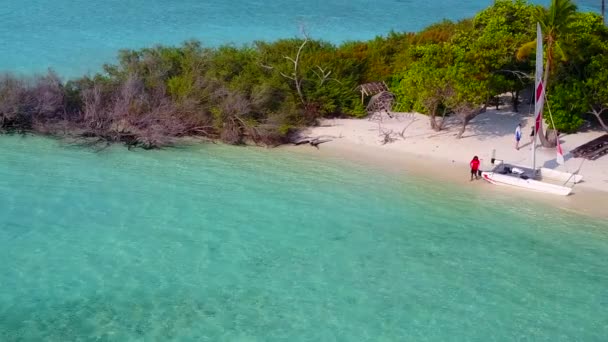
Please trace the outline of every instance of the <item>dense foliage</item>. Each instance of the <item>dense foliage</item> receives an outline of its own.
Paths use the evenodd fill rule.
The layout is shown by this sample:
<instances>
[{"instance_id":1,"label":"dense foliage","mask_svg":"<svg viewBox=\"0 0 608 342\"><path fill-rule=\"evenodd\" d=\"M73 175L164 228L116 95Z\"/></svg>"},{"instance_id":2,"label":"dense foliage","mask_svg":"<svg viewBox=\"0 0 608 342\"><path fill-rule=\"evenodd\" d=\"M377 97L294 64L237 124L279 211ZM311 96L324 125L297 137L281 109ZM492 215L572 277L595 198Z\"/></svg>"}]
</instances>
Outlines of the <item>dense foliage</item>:
<instances>
[{"instance_id":1,"label":"dense foliage","mask_svg":"<svg viewBox=\"0 0 608 342\"><path fill-rule=\"evenodd\" d=\"M366 42L347 42L338 46L306 37L268 42L258 42L245 46L204 47L198 42L187 42L178 47L159 46L145 49L121 51L116 65L108 65L98 74L64 82L55 73L28 79L5 75L0 77L0 129L7 131L30 131L53 134L68 134L145 147L163 146L178 136L201 136L236 144L248 141L270 145L283 143L296 128L315 123L317 118L332 116L365 116L365 110L356 87L364 82L385 81L396 95L400 110L415 110L429 115L433 129L441 129L441 121L436 120L437 115L457 115L464 125L486 108L492 98L502 93L512 92L516 111L520 91L530 87L534 64L532 50L536 22L541 20L547 30L554 30L548 56L552 59L548 95L556 129L574 132L591 112L601 121L608 109L608 70L608 31L596 14L574 12L564 17L524 1L498 0L493 5L472 18L457 22L443 21L417 33L392 33ZM552 0L556 2L570 4L569 0Z\"/></svg>"}]
</instances>

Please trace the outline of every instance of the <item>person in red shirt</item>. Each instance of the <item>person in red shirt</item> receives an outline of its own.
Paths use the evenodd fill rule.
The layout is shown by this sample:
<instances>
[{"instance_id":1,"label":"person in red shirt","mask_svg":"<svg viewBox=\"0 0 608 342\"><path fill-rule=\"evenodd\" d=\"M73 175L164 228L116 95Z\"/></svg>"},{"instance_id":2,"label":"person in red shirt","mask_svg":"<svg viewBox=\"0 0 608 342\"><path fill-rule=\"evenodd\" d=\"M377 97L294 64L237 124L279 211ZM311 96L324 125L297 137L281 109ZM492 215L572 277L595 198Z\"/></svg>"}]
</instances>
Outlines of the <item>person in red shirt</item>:
<instances>
[{"instance_id":1,"label":"person in red shirt","mask_svg":"<svg viewBox=\"0 0 608 342\"><path fill-rule=\"evenodd\" d=\"M479 179L479 171L480 161L477 156L474 156L470 163L471 171L471 178L470 180L472 181L474 176L477 179Z\"/></svg>"}]
</instances>

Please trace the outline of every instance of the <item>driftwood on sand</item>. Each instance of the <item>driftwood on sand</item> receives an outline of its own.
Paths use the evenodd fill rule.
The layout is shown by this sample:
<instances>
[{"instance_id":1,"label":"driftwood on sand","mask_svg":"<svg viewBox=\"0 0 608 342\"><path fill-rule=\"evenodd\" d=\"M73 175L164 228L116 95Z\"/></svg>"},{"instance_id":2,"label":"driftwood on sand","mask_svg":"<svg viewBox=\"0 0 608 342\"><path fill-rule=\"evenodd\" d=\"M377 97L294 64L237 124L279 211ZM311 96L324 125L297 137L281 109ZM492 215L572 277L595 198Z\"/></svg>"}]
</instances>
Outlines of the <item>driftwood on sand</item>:
<instances>
[{"instance_id":1,"label":"driftwood on sand","mask_svg":"<svg viewBox=\"0 0 608 342\"><path fill-rule=\"evenodd\" d=\"M292 139L292 143L295 145L309 144L317 148L320 144L332 141L338 137L326 135L322 135L320 136L313 137L309 136L299 136Z\"/></svg>"}]
</instances>

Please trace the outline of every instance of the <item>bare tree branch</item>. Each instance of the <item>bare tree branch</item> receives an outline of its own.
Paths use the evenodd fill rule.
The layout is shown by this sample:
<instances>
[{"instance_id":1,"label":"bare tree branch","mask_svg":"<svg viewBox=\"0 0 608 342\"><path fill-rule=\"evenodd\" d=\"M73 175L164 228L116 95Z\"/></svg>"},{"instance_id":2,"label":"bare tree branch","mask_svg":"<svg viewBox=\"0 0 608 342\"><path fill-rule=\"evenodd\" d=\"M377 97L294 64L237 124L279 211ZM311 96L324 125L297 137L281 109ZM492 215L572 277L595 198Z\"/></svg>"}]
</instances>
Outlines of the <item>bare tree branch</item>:
<instances>
[{"instance_id":1,"label":"bare tree branch","mask_svg":"<svg viewBox=\"0 0 608 342\"><path fill-rule=\"evenodd\" d=\"M318 85L322 86L325 82L327 79L328 81L330 74L331 76L332 71L327 71L320 66L318 64L316 67L320 72L321 73L316 72L313 68L312 72L320 79L320 84Z\"/></svg>"},{"instance_id":2,"label":"bare tree branch","mask_svg":"<svg viewBox=\"0 0 608 342\"><path fill-rule=\"evenodd\" d=\"M261 67L269 70L274 70L274 67L273 67L269 65L264 64L260 62L261 63L258 63Z\"/></svg>"},{"instance_id":3,"label":"bare tree branch","mask_svg":"<svg viewBox=\"0 0 608 342\"><path fill-rule=\"evenodd\" d=\"M596 106L592 106L590 111L587 113L593 114L597 119L600 124L605 131L608 132L608 125L604 122L602 118L602 114L606 111L608 111L608 103L606 104L601 104Z\"/></svg>"},{"instance_id":4,"label":"bare tree branch","mask_svg":"<svg viewBox=\"0 0 608 342\"><path fill-rule=\"evenodd\" d=\"M511 74L517 77L519 81L523 84L527 84L527 81L534 80L534 75L530 74L517 70L514 70L503 69L495 71L495 73L506 73Z\"/></svg>"}]
</instances>

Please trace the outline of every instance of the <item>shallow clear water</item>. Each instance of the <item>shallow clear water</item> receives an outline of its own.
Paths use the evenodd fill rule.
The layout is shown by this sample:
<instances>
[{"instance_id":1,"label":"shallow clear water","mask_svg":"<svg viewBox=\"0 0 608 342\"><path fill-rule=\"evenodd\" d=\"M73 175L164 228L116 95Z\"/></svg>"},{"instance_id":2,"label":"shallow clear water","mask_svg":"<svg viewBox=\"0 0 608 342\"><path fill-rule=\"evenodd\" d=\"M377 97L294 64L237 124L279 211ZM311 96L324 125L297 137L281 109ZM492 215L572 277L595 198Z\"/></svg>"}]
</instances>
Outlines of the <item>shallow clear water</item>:
<instances>
[{"instance_id":1,"label":"shallow clear water","mask_svg":"<svg viewBox=\"0 0 608 342\"><path fill-rule=\"evenodd\" d=\"M286 151L207 145L147 152L113 147L98 153L49 139L0 135L0 341L38 341L107 340L308 341L489 340L602 341L608 334L608 268L608 223L569 214L531 202L501 198L489 198L468 188L442 184L403 173L391 174L345 162L291 154Z\"/></svg>"},{"instance_id":2,"label":"shallow clear water","mask_svg":"<svg viewBox=\"0 0 608 342\"><path fill-rule=\"evenodd\" d=\"M99 0L95 1L73 0L0 0L0 70L20 73L45 72L50 66L64 76L72 77L100 70L102 63L113 62L119 49L147 47L157 43L176 44L194 38L212 46L224 43L248 43L255 40L270 40L299 36L299 28L302 24L313 38L338 42L371 38L387 34L390 30L403 31L416 31L443 18L458 19L470 16L491 4L491 0L453 0L431 1L405 0L377 0L373 2L362 0L258 1L160 0ZM577 2L583 10L599 10L600 0L582 0ZM536 3L547 4L549 0L543 0Z\"/></svg>"}]
</instances>

